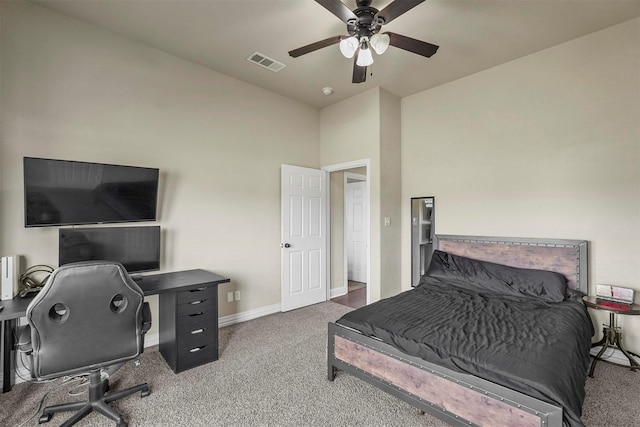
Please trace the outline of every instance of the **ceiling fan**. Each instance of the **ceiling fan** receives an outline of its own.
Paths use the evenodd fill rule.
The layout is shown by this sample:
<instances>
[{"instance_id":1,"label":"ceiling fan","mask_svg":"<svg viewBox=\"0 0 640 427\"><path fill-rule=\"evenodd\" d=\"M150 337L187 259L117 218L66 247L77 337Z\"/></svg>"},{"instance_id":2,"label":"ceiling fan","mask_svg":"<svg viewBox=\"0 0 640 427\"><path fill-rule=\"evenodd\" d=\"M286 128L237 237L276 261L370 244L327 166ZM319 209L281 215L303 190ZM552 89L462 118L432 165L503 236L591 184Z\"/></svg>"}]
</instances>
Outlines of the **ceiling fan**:
<instances>
[{"instance_id":1,"label":"ceiling fan","mask_svg":"<svg viewBox=\"0 0 640 427\"><path fill-rule=\"evenodd\" d=\"M367 69L373 62L372 49L379 55L385 52L390 45L428 58L435 54L439 46L391 32L380 33L381 27L426 0L394 0L380 11L371 6L371 0L356 0L357 8L352 11L340 0L314 0L347 24L348 36L338 35L289 51L289 55L294 58L334 44L340 44L340 50L345 57L354 59L352 83L363 83L366 79Z\"/></svg>"}]
</instances>

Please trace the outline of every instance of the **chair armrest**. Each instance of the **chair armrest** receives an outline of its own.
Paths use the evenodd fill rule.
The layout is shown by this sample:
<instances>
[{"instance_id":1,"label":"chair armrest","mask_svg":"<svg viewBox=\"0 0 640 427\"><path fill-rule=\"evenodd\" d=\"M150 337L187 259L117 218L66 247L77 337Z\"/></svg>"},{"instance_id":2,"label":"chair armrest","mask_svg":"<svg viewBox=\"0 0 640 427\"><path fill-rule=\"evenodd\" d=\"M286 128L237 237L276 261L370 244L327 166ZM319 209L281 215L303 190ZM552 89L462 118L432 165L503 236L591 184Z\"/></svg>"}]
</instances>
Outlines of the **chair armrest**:
<instances>
[{"instance_id":1,"label":"chair armrest","mask_svg":"<svg viewBox=\"0 0 640 427\"><path fill-rule=\"evenodd\" d=\"M152 317L150 307L148 302L144 302L142 309L142 333L143 335L147 333L151 327L152 323Z\"/></svg>"},{"instance_id":2,"label":"chair armrest","mask_svg":"<svg viewBox=\"0 0 640 427\"><path fill-rule=\"evenodd\" d=\"M18 328L17 335L16 349L22 353L31 354L33 350L32 346L31 337L31 329L30 325L26 325Z\"/></svg>"}]
</instances>

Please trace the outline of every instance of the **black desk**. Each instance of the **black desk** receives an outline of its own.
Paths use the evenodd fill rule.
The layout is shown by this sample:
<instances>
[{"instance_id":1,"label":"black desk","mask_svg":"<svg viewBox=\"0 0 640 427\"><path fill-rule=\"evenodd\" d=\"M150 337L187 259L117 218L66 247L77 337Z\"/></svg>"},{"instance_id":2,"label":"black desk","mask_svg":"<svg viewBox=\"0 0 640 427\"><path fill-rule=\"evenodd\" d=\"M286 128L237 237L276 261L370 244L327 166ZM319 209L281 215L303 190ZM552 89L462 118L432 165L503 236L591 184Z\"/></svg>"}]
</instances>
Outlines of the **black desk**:
<instances>
[{"instance_id":1,"label":"black desk","mask_svg":"<svg viewBox=\"0 0 640 427\"><path fill-rule=\"evenodd\" d=\"M143 276L135 280L146 295L159 295L159 350L172 370L177 373L218 359L218 285L230 281L230 279L204 270L189 270L176 272Z\"/></svg>"},{"instance_id":2,"label":"black desk","mask_svg":"<svg viewBox=\"0 0 640 427\"><path fill-rule=\"evenodd\" d=\"M159 313L159 347L161 353L169 365L176 373L218 358L218 339L217 334L218 324L217 289L218 284L229 282L230 279L205 270L190 270L141 276L134 279L146 296L159 295L160 304ZM18 319L25 316L26 310L33 297L19 298L0 302L5 308L0 311L3 384L2 393L10 391L12 386L11 368L14 360L13 332L16 328Z\"/></svg>"},{"instance_id":3,"label":"black desk","mask_svg":"<svg viewBox=\"0 0 640 427\"><path fill-rule=\"evenodd\" d=\"M0 345L2 349L3 384L2 389L3 393L11 390L12 382L11 368L14 360L13 347L14 342L13 337L13 332L17 325L17 320L21 317L25 316L26 308L34 297L24 298L17 297L12 300L5 300L0 302L4 307L0 314L0 321L2 332Z\"/></svg>"}]
</instances>

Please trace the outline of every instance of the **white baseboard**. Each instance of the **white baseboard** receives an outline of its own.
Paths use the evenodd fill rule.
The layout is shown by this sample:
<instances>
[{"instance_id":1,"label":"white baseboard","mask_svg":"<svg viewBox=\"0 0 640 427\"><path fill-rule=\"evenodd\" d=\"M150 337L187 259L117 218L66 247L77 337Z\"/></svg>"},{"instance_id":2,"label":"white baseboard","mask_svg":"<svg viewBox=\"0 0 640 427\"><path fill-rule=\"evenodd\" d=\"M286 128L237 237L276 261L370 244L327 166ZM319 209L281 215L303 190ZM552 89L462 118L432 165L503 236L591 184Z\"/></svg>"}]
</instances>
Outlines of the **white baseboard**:
<instances>
[{"instance_id":1,"label":"white baseboard","mask_svg":"<svg viewBox=\"0 0 640 427\"><path fill-rule=\"evenodd\" d=\"M281 312L281 305L280 303L267 306L235 314L222 317L219 318L219 327L223 327L251 320L268 315L277 313Z\"/></svg>"},{"instance_id":2,"label":"white baseboard","mask_svg":"<svg viewBox=\"0 0 640 427\"><path fill-rule=\"evenodd\" d=\"M264 316L281 312L281 304L274 304L272 305L263 307L219 318L219 328L255 319ZM159 333L152 334L147 334L145 337L144 347L146 348L154 346L159 344ZM18 367L17 375L15 377L15 384L24 382L23 378L30 378L30 371L23 367ZM0 381L2 381L2 377L0 374Z\"/></svg>"},{"instance_id":3,"label":"white baseboard","mask_svg":"<svg viewBox=\"0 0 640 427\"><path fill-rule=\"evenodd\" d=\"M601 358L603 360L617 364L625 366L630 366L630 363L626 356L618 349L614 349L610 347L606 351ZM596 356L601 349L601 346L597 346L592 348L590 352L591 356ZM636 356L631 356L639 363L640 362Z\"/></svg>"},{"instance_id":4,"label":"white baseboard","mask_svg":"<svg viewBox=\"0 0 640 427\"><path fill-rule=\"evenodd\" d=\"M330 298L334 298L345 295L348 293L348 287L346 286L341 286L343 287L335 288L331 288L330 291Z\"/></svg>"},{"instance_id":5,"label":"white baseboard","mask_svg":"<svg viewBox=\"0 0 640 427\"><path fill-rule=\"evenodd\" d=\"M159 344L159 333L156 333L152 334L146 334L144 340L144 347L146 348L154 346Z\"/></svg>"}]
</instances>

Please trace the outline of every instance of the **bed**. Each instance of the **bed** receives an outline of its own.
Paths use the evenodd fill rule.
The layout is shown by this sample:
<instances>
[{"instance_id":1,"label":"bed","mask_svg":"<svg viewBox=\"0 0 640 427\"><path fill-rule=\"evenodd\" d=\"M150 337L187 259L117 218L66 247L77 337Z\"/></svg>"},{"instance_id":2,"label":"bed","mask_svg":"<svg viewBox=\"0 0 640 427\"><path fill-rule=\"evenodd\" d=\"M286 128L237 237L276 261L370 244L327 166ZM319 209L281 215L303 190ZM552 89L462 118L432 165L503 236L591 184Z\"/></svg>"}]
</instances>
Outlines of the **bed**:
<instances>
[{"instance_id":1,"label":"bed","mask_svg":"<svg viewBox=\"0 0 640 427\"><path fill-rule=\"evenodd\" d=\"M578 240L554 240L437 235L432 264L416 288L350 312L328 326L328 378L332 382L340 370L360 378L453 425L573 427L582 426L580 418L586 380L593 327L581 297L587 293L587 242Z\"/></svg>"}]
</instances>

